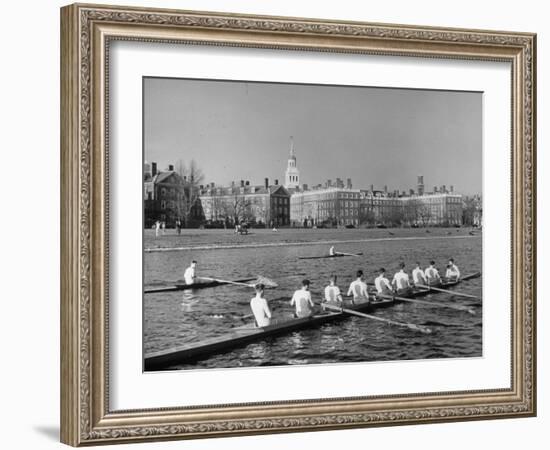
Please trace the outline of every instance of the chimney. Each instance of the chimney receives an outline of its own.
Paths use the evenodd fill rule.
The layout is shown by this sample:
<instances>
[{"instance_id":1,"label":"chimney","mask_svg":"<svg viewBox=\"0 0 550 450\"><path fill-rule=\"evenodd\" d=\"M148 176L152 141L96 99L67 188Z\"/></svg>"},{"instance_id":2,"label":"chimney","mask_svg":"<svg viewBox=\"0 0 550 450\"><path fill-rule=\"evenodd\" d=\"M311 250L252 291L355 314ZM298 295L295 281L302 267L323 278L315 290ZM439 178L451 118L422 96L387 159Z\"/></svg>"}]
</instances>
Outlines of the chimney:
<instances>
[{"instance_id":1,"label":"chimney","mask_svg":"<svg viewBox=\"0 0 550 450\"><path fill-rule=\"evenodd\" d=\"M247 180L245 183L246 186L249 186L250 184L251 183Z\"/></svg>"},{"instance_id":2,"label":"chimney","mask_svg":"<svg viewBox=\"0 0 550 450\"><path fill-rule=\"evenodd\" d=\"M441 193L446 193L446 187L447 186L443 185L441 187Z\"/></svg>"},{"instance_id":3,"label":"chimney","mask_svg":"<svg viewBox=\"0 0 550 450\"><path fill-rule=\"evenodd\" d=\"M240 186L243 187L244 187L244 180L240 180Z\"/></svg>"},{"instance_id":4,"label":"chimney","mask_svg":"<svg viewBox=\"0 0 550 450\"><path fill-rule=\"evenodd\" d=\"M374 186L372 183L370 186L370 192L374 192Z\"/></svg>"},{"instance_id":5,"label":"chimney","mask_svg":"<svg viewBox=\"0 0 550 450\"><path fill-rule=\"evenodd\" d=\"M352 187L352 182L351 178L347 178L347 188L351 189Z\"/></svg>"},{"instance_id":6,"label":"chimney","mask_svg":"<svg viewBox=\"0 0 550 450\"><path fill-rule=\"evenodd\" d=\"M454 187L452 184L450 187L450 193L454 193Z\"/></svg>"},{"instance_id":7,"label":"chimney","mask_svg":"<svg viewBox=\"0 0 550 450\"><path fill-rule=\"evenodd\" d=\"M174 171L174 165L171 165L171 163L168 167L169 172L170 171Z\"/></svg>"},{"instance_id":8,"label":"chimney","mask_svg":"<svg viewBox=\"0 0 550 450\"><path fill-rule=\"evenodd\" d=\"M156 162L152 162L152 166L151 164L152 169L151 170L152 176L155 176L157 173L157 164Z\"/></svg>"},{"instance_id":9,"label":"chimney","mask_svg":"<svg viewBox=\"0 0 550 450\"><path fill-rule=\"evenodd\" d=\"M275 179L275 185L278 186L279 182L279 180L277 179Z\"/></svg>"},{"instance_id":10,"label":"chimney","mask_svg":"<svg viewBox=\"0 0 550 450\"><path fill-rule=\"evenodd\" d=\"M308 185L307 184L303 184L303 190L306 191L308 190Z\"/></svg>"},{"instance_id":11,"label":"chimney","mask_svg":"<svg viewBox=\"0 0 550 450\"><path fill-rule=\"evenodd\" d=\"M414 196L415 193L413 189L411 189L410 188L409 193L410 196Z\"/></svg>"},{"instance_id":12,"label":"chimney","mask_svg":"<svg viewBox=\"0 0 550 450\"><path fill-rule=\"evenodd\" d=\"M264 179L264 183L266 190L269 186L269 179L267 178Z\"/></svg>"},{"instance_id":13,"label":"chimney","mask_svg":"<svg viewBox=\"0 0 550 450\"><path fill-rule=\"evenodd\" d=\"M433 188L434 193L438 193L438 189L437 186L434 186L434 190Z\"/></svg>"},{"instance_id":14,"label":"chimney","mask_svg":"<svg viewBox=\"0 0 550 450\"><path fill-rule=\"evenodd\" d=\"M327 180L327 185L328 187L332 187L332 180L330 179Z\"/></svg>"},{"instance_id":15,"label":"chimney","mask_svg":"<svg viewBox=\"0 0 550 450\"><path fill-rule=\"evenodd\" d=\"M388 191L388 188L386 184L384 187L384 191L387 195Z\"/></svg>"}]
</instances>

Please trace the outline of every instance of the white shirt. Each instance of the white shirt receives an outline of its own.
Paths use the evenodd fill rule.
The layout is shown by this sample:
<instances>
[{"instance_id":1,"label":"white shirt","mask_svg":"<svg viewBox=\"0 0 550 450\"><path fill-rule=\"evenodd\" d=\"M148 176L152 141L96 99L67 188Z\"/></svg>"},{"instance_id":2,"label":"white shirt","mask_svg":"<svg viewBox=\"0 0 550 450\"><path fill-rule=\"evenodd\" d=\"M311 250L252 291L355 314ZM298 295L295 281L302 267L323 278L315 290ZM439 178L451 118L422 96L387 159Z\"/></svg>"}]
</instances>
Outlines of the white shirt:
<instances>
[{"instance_id":1,"label":"white shirt","mask_svg":"<svg viewBox=\"0 0 550 450\"><path fill-rule=\"evenodd\" d=\"M314 306L311 296L310 292L303 289L300 289L295 291L289 305L296 307L296 315L299 317L306 317L310 315Z\"/></svg>"},{"instance_id":2,"label":"white shirt","mask_svg":"<svg viewBox=\"0 0 550 450\"><path fill-rule=\"evenodd\" d=\"M330 247L329 251L329 255L332 256L335 254L334 247L333 245L332 247Z\"/></svg>"},{"instance_id":3,"label":"white shirt","mask_svg":"<svg viewBox=\"0 0 550 450\"><path fill-rule=\"evenodd\" d=\"M368 301L368 297L367 286L362 280L358 279L350 284L347 295L353 294L354 300L356 302L364 302Z\"/></svg>"},{"instance_id":4,"label":"white shirt","mask_svg":"<svg viewBox=\"0 0 550 450\"><path fill-rule=\"evenodd\" d=\"M380 274L375 280L375 286L377 290L378 293L382 293L387 290L392 291L392 288L390 283L388 279L386 278L385 278L384 274Z\"/></svg>"},{"instance_id":5,"label":"white shirt","mask_svg":"<svg viewBox=\"0 0 550 450\"><path fill-rule=\"evenodd\" d=\"M408 274L406 273L402 270L401 270L395 274L392 282L396 285L396 287L398 290L410 287L409 278Z\"/></svg>"},{"instance_id":6,"label":"white shirt","mask_svg":"<svg viewBox=\"0 0 550 450\"><path fill-rule=\"evenodd\" d=\"M460 272L458 268L455 264L452 264L451 267L446 270L446 277L448 278L452 278L457 277L455 278L460 278Z\"/></svg>"},{"instance_id":7,"label":"white shirt","mask_svg":"<svg viewBox=\"0 0 550 450\"><path fill-rule=\"evenodd\" d=\"M440 279L440 276L438 270L431 266L425 270L425 275L428 281L436 280Z\"/></svg>"},{"instance_id":8,"label":"white shirt","mask_svg":"<svg viewBox=\"0 0 550 450\"><path fill-rule=\"evenodd\" d=\"M250 304L253 313L258 327L264 327L270 325L271 313L266 299L261 297L255 297L251 299Z\"/></svg>"},{"instance_id":9,"label":"white shirt","mask_svg":"<svg viewBox=\"0 0 550 450\"><path fill-rule=\"evenodd\" d=\"M195 276L195 268L191 266L190 266L185 270L184 275L184 279L186 284L192 284L196 281L194 280Z\"/></svg>"},{"instance_id":10,"label":"white shirt","mask_svg":"<svg viewBox=\"0 0 550 450\"><path fill-rule=\"evenodd\" d=\"M417 267L413 270L412 275L414 284L423 284L427 282L427 280L423 270L419 267Z\"/></svg>"},{"instance_id":11,"label":"white shirt","mask_svg":"<svg viewBox=\"0 0 550 450\"><path fill-rule=\"evenodd\" d=\"M339 297L341 294L340 290L338 286L334 286L328 285L325 289L325 301L328 302L335 302L340 301Z\"/></svg>"}]
</instances>

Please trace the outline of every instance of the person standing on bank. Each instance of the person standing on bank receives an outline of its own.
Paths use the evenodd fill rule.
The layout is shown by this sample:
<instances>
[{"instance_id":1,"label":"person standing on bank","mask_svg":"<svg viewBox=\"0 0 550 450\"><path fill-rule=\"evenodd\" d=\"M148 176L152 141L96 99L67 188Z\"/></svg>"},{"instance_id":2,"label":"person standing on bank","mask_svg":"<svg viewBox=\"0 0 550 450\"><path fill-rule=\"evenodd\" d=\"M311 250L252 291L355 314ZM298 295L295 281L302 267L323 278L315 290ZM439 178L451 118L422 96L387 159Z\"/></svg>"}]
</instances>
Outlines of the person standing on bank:
<instances>
[{"instance_id":1,"label":"person standing on bank","mask_svg":"<svg viewBox=\"0 0 550 450\"><path fill-rule=\"evenodd\" d=\"M193 260L188 268L185 270L184 275L185 284L190 285L194 284L195 283L197 278L196 275L196 271L197 261Z\"/></svg>"},{"instance_id":2,"label":"person standing on bank","mask_svg":"<svg viewBox=\"0 0 550 450\"><path fill-rule=\"evenodd\" d=\"M369 303L369 297L366 284L363 280L363 270L358 270L356 274L356 280L351 283L348 290L347 294L348 296L353 295L352 303L355 304Z\"/></svg>"},{"instance_id":3,"label":"person standing on bank","mask_svg":"<svg viewBox=\"0 0 550 450\"><path fill-rule=\"evenodd\" d=\"M299 318L303 318L311 316L313 314L314 304L312 300L311 293L309 290L310 285L310 281L305 278L302 282L302 287L294 292L293 296L290 302L290 306L295 306L295 317Z\"/></svg>"},{"instance_id":4,"label":"person standing on bank","mask_svg":"<svg viewBox=\"0 0 550 450\"><path fill-rule=\"evenodd\" d=\"M270 325L272 316L267 300L264 297L264 290L265 286L260 283L255 286L255 290L256 294L254 298L252 298L250 302L250 306L254 316L256 324L256 327L260 328L265 327Z\"/></svg>"}]
</instances>

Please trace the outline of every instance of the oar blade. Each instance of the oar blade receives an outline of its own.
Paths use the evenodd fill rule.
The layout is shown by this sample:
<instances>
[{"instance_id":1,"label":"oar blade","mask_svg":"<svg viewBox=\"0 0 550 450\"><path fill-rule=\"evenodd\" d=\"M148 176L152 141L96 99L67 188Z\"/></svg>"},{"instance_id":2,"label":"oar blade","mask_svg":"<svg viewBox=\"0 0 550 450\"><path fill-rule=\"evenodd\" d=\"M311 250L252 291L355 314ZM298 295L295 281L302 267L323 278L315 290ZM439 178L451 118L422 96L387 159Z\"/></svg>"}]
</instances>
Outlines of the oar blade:
<instances>
[{"instance_id":1,"label":"oar blade","mask_svg":"<svg viewBox=\"0 0 550 450\"><path fill-rule=\"evenodd\" d=\"M255 285L259 284L263 284L265 287L274 288L278 287L278 284L274 281L264 276L258 275L256 279L253 283Z\"/></svg>"}]
</instances>

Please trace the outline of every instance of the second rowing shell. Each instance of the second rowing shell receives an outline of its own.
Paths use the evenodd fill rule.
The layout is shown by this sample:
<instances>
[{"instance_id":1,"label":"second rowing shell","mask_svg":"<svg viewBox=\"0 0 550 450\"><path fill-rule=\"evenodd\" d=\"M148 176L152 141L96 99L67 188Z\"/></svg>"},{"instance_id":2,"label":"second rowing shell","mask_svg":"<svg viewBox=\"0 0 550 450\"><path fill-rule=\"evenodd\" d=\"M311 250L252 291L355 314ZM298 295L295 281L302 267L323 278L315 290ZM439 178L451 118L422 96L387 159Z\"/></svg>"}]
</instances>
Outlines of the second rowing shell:
<instances>
[{"instance_id":1,"label":"second rowing shell","mask_svg":"<svg viewBox=\"0 0 550 450\"><path fill-rule=\"evenodd\" d=\"M186 290L195 290L200 289L211 288L223 285L227 285L233 283L248 283L253 281L257 278L249 278L245 279L232 280L231 282L219 281L212 281L196 283L192 284L178 283L168 286L150 287L145 289L144 292L146 294L156 293L177 291Z\"/></svg>"}]
</instances>

